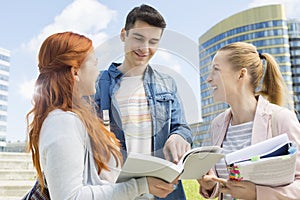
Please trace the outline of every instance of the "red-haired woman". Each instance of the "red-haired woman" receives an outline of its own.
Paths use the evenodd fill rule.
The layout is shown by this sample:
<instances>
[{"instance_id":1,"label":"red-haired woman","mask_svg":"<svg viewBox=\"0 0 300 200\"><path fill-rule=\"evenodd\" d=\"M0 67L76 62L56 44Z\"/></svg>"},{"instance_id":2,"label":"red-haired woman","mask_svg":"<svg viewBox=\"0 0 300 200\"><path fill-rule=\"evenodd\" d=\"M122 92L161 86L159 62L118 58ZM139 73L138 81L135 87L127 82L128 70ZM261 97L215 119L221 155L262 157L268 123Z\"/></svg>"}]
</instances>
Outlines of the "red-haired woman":
<instances>
[{"instance_id":1,"label":"red-haired woman","mask_svg":"<svg viewBox=\"0 0 300 200\"><path fill-rule=\"evenodd\" d=\"M113 134L105 129L101 122L95 114L92 100L85 97L95 94L95 82L98 74L97 63L91 40L84 36L70 32L52 34L44 41L40 49L38 64L40 74L36 81L33 99L33 108L27 115L27 120L32 119L28 127L29 133L28 146L32 153L33 162L40 181L43 186L43 172L47 183L51 199L63 200L68 199L134 199L144 193L150 193L163 198L173 191L173 185L154 178L146 177L130 180L124 183L114 184L120 169L122 156L119 149L119 143Z\"/></svg>"}]
</instances>

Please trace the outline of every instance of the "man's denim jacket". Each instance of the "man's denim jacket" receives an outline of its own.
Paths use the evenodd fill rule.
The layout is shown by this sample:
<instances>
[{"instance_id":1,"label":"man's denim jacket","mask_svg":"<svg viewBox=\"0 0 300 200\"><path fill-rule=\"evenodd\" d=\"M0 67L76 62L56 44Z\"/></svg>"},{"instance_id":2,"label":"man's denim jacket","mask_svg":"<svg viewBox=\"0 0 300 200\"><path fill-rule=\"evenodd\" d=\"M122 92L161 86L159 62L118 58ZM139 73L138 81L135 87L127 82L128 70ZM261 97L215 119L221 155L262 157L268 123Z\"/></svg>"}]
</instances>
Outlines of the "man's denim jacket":
<instances>
[{"instance_id":1,"label":"man's denim jacket","mask_svg":"<svg viewBox=\"0 0 300 200\"><path fill-rule=\"evenodd\" d=\"M152 121L153 139L152 147L153 155L159 157L163 157L163 148L168 137L172 134L180 134L187 142L192 143L192 136L191 131L185 120L185 116L177 93L177 89L174 79L165 74L159 73L148 65L144 74L144 87L150 109ZM102 117L102 111L105 109L109 109L110 129L116 136L119 139L122 146L123 154L126 158L126 146L124 134L122 126L120 111L115 96L116 91L119 89L121 80L124 75L116 68L121 64L112 63L108 70L108 76L103 76L103 71L99 76L96 83L96 89L95 100L99 116ZM166 198L167 199L185 199L184 194L182 195L179 191L183 188L179 188ZM106 105L106 108L101 107L101 105ZM179 193L175 192L178 190Z\"/></svg>"}]
</instances>

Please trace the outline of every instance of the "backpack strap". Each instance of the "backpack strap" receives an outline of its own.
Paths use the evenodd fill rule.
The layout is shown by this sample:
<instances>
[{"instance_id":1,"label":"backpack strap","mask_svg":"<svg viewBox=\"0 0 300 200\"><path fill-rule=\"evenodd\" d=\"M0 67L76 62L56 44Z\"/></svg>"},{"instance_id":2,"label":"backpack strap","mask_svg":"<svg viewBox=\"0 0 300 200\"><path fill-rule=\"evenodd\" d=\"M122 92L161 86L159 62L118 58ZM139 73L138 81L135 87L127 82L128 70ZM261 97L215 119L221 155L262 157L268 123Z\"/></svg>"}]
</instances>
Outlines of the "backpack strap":
<instances>
[{"instance_id":1,"label":"backpack strap","mask_svg":"<svg viewBox=\"0 0 300 200\"><path fill-rule=\"evenodd\" d=\"M105 71L102 72L98 85L100 89L100 109L102 116L103 122L105 125L109 125L110 120L109 117L109 112L111 104L110 89L110 85L111 81L109 73L106 69Z\"/></svg>"}]
</instances>

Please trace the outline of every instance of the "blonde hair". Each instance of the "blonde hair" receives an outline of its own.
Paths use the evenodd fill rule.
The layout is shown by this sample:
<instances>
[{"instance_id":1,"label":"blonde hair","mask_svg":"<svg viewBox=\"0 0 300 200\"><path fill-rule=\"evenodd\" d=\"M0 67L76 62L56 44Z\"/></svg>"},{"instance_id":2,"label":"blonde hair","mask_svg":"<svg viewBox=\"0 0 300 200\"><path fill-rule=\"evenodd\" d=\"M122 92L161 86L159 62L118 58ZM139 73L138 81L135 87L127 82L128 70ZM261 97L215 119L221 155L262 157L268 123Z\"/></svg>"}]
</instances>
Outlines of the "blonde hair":
<instances>
[{"instance_id":1,"label":"blonde hair","mask_svg":"<svg viewBox=\"0 0 300 200\"><path fill-rule=\"evenodd\" d=\"M281 106L286 105L288 100L286 97L288 91L278 65L275 60L270 54L266 53L258 54L256 47L251 44L243 42L236 42L227 45L219 49L219 51L226 51L227 55L227 59L232 65L234 70L239 70L243 68L246 68L251 76L251 83L254 94L258 94L262 95L267 98L270 102ZM267 61L266 62L265 71L263 65L263 60Z\"/></svg>"}]
</instances>

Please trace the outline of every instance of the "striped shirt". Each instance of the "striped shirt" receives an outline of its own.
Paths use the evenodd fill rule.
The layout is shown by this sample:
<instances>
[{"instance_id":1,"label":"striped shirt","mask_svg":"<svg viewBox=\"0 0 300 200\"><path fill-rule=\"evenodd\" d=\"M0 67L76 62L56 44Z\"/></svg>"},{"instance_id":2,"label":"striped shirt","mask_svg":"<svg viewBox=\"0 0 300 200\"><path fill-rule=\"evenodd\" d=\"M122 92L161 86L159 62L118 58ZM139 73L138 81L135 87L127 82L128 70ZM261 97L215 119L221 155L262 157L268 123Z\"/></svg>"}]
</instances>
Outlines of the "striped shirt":
<instances>
[{"instance_id":1,"label":"striped shirt","mask_svg":"<svg viewBox=\"0 0 300 200\"><path fill-rule=\"evenodd\" d=\"M223 153L226 154L236 151L249 146L251 145L251 140L253 124L253 121L244 123L232 126L231 123L230 123L224 140L222 144ZM224 159L221 159L216 165L216 169L217 173L220 178L228 179L230 177L229 176ZM229 200L234 199L229 195L223 195L223 200Z\"/></svg>"},{"instance_id":2,"label":"striped shirt","mask_svg":"<svg viewBox=\"0 0 300 200\"><path fill-rule=\"evenodd\" d=\"M122 125L125 137L126 145L128 153L131 152L147 154L151 154L152 146L152 123L150 109L145 92L143 81L143 76L135 76L131 77L123 77L121 82L120 87L116 94L116 99L121 113Z\"/></svg>"}]
</instances>

